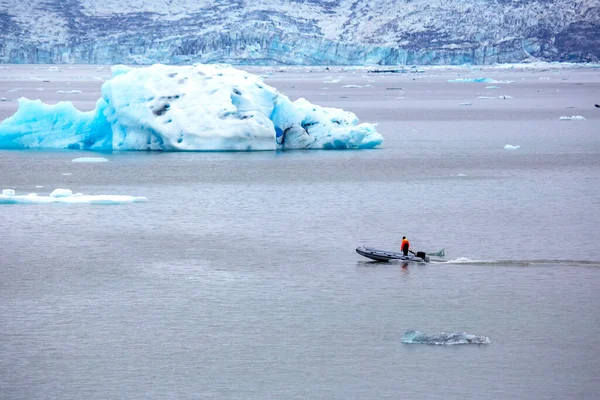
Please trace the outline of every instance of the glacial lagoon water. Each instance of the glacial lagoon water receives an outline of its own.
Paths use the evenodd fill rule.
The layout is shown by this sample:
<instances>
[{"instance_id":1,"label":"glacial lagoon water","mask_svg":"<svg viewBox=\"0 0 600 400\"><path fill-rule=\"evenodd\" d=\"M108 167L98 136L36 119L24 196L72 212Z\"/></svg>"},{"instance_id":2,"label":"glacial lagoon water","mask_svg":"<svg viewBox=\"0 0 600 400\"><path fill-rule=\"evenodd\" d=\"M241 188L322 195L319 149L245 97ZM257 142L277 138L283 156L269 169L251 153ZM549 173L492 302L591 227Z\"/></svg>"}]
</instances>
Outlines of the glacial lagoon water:
<instances>
[{"instance_id":1,"label":"glacial lagoon water","mask_svg":"<svg viewBox=\"0 0 600 400\"><path fill-rule=\"evenodd\" d=\"M88 194L118 194L148 197L148 202L113 206L62 204L0 206L0 398L5 399L326 398L481 399L597 398L600 387L599 286L600 282L600 109L598 69L506 70L432 69L423 74L370 74L360 69L257 69L269 83L291 97L354 111L362 121L377 122L386 142L377 150L231 153L91 153L76 151L0 151L0 187L47 195L58 187ZM72 100L79 106L92 108L100 88L99 67L4 66L0 87L2 119L14 112L16 96L42 97L45 101ZM418 265L372 263L353 252L359 244L396 250L403 235L408 235L414 249L435 251L446 248L445 261ZM490 337L490 345L434 346L401 343L402 334L410 329L428 333L461 332ZM448 83L452 78L491 77L501 89L485 89L490 83ZM106 157L104 163L72 163L73 158ZM560 116L582 115L585 121L559 121ZM82 90L78 93L55 93L60 90Z\"/></svg>"}]
</instances>

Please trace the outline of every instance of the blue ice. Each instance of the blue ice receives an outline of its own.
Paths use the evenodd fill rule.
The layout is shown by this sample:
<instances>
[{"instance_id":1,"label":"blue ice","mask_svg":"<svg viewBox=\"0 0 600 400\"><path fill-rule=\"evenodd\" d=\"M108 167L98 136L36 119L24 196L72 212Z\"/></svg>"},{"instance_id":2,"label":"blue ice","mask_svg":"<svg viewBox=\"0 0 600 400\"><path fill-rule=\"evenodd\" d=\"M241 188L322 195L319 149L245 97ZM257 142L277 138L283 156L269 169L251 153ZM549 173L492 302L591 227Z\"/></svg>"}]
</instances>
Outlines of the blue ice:
<instances>
[{"instance_id":1,"label":"blue ice","mask_svg":"<svg viewBox=\"0 0 600 400\"><path fill-rule=\"evenodd\" d=\"M102 85L102 98L97 101L95 110L84 112L77 110L69 101L47 106L39 100L19 99L19 111L0 124L0 148L9 149L48 148L95 150L223 151L237 151L295 149L339 149L372 148L382 144L383 138L372 123L360 123L355 114L339 109L322 107L301 99L293 102L274 88L264 83L260 77L228 66L219 65L171 66L157 64L143 68L113 67L113 77Z\"/></svg>"}]
</instances>

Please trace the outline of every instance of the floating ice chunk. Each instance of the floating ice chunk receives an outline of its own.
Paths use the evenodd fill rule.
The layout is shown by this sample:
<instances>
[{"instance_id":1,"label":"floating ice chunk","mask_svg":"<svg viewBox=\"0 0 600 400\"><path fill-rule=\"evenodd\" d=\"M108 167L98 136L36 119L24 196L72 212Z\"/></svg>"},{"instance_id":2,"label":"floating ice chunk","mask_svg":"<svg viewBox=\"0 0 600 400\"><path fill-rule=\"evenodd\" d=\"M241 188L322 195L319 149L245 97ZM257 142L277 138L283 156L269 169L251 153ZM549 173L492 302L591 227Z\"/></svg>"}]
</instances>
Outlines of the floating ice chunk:
<instances>
[{"instance_id":1,"label":"floating ice chunk","mask_svg":"<svg viewBox=\"0 0 600 400\"><path fill-rule=\"evenodd\" d=\"M518 145L513 145L507 144L504 146L504 150L515 150L520 148L520 146Z\"/></svg>"},{"instance_id":2,"label":"floating ice chunk","mask_svg":"<svg viewBox=\"0 0 600 400\"><path fill-rule=\"evenodd\" d=\"M45 186L40 185L36 185L36 188L42 188Z\"/></svg>"},{"instance_id":3,"label":"floating ice chunk","mask_svg":"<svg viewBox=\"0 0 600 400\"><path fill-rule=\"evenodd\" d=\"M559 120L564 121L583 121L586 119L582 116L561 116L559 119Z\"/></svg>"},{"instance_id":4,"label":"floating ice chunk","mask_svg":"<svg viewBox=\"0 0 600 400\"><path fill-rule=\"evenodd\" d=\"M490 344L491 342L488 336L480 336L464 333L455 333L455 332L435 334L427 334L417 331L410 330L405 332L401 338L401 342L407 344L418 344L441 345L481 344Z\"/></svg>"},{"instance_id":5,"label":"floating ice chunk","mask_svg":"<svg viewBox=\"0 0 600 400\"><path fill-rule=\"evenodd\" d=\"M59 90L55 93L64 94L80 94L83 92L80 90Z\"/></svg>"},{"instance_id":6,"label":"floating ice chunk","mask_svg":"<svg viewBox=\"0 0 600 400\"><path fill-rule=\"evenodd\" d=\"M72 191L69 189L64 189L58 188L54 190L49 196L54 198L65 197L69 197L73 195Z\"/></svg>"},{"instance_id":7,"label":"floating ice chunk","mask_svg":"<svg viewBox=\"0 0 600 400\"><path fill-rule=\"evenodd\" d=\"M492 85L490 86L486 86L485 89L499 89L502 87Z\"/></svg>"},{"instance_id":8,"label":"floating ice chunk","mask_svg":"<svg viewBox=\"0 0 600 400\"><path fill-rule=\"evenodd\" d=\"M5 97L0 97L0 102L5 102L9 100Z\"/></svg>"},{"instance_id":9,"label":"floating ice chunk","mask_svg":"<svg viewBox=\"0 0 600 400\"><path fill-rule=\"evenodd\" d=\"M63 176L70 176L73 174L71 173L62 173Z\"/></svg>"},{"instance_id":10,"label":"floating ice chunk","mask_svg":"<svg viewBox=\"0 0 600 400\"><path fill-rule=\"evenodd\" d=\"M323 82L325 83L338 83L342 80L340 79L330 79L332 80L327 80Z\"/></svg>"},{"instance_id":11,"label":"floating ice chunk","mask_svg":"<svg viewBox=\"0 0 600 400\"><path fill-rule=\"evenodd\" d=\"M359 85L351 84L347 85L343 85L342 88L361 88L364 86Z\"/></svg>"},{"instance_id":12,"label":"floating ice chunk","mask_svg":"<svg viewBox=\"0 0 600 400\"><path fill-rule=\"evenodd\" d=\"M72 160L72 162L81 163L97 163L108 162L107 158L101 157L80 157Z\"/></svg>"},{"instance_id":13,"label":"floating ice chunk","mask_svg":"<svg viewBox=\"0 0 600 400\"><path fill-rule=\"evenodd\" d=\"M472 102L464 102L459 104L462 106L471 106L472 104Z\"/></svg>"},{"instance_id":14,"label":"floating ice chunk","mask_svg":"<svg viewBox=\"0 0 600 400\"><path fill-rule=\"evenodd\" d=\"M21 88L14 88L7 91L8 92L15 92L21 90Z\"/></svg>"},{"instance_id":15,"label":"floating ice chunk","mask_svg":"<svg viewBox=\"0 0 600 400\"><path fill-rule=\"evenodd\" d=\"M479 78L460 78L448 80L449 83L497 83L499 82L495 80L490 78L485 78L481 77Z\"/></svg>"},{"instance_id":16,"label":"floating ice chunk","mask_svg":"<svg viewBox=\"0 0 600 400\"><path fill-rule=\"evenodd\" d=\"M484 96L479 96L476 98L481 99L495 99L498 97Z\"/></svg>"},{"instance_id":17,"label":"floating ice chunk","mask_svg":"<svg viewBox=\"0 0 600 400\"><path fill-rule=\"evenodd\" d=\"M135 203L148 201L146 197L138 197L126 195L84 195L80 193L74 194L68 189L57 189L48 196L41 196L31 192L27 195L16 195L13 189L4 189L0 198L0 204L45 204L56 203L79 204L96 204L105 205Z\"/></svg>"},{"instance_id":18,"label":"floating ice chunk","mask_svg":"<svg viewBox=\"0 0 600 400\"><path fill-rule=\"evenodd\" d=\"M20 149L33 148L62 148L96 150L227 151L271 150L282 149L327 149L372 148L382 143L383 139L372 124L359 124L355 114L338 109L321 107L302 99L293 102L255 75L231 67L219 65L172 66L155 65L146 68L113 67L113 77L102 85L102 98L98 100L94 111L80 112L69 102L47 105L35 100L19 99L19 110L0 124L0 148Z\"/></svg>"}]
</instances>

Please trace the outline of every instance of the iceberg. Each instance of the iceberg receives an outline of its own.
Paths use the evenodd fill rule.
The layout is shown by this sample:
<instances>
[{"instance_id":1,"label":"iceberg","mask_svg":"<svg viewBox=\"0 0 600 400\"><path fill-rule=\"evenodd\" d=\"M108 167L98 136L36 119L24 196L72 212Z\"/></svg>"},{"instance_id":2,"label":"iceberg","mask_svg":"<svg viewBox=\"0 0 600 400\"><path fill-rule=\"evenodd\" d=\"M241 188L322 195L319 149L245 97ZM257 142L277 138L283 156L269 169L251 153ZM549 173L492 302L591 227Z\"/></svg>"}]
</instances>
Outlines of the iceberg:
<instances>
[{"instance_id":1,"label":"iceberg","mask_svg":"<svg viewBox=\"0 0 600 400\"><path fill-rule=\"evenodd\" d=\"M61 102L55 105L44 104L39 100L19 99L19 110L0 124L0 148L9 149L49 148L93 150L234 151L301 149L333 149L374 148L384 141L373 124L360 123L355 114L339 109L315 105L302 98L293 102L274 88L264 83L260 77L226 65L169 66L157 64L142 68L133 68L120 65L112 67L112 78L102 85L102 97L98 99L94 110L85 112L76 109L71 102Z\"/></svg>"},{"instance_id":2,"label":"iceberg","mask_svg":"<svg viewBox=\"0 0 600 400\"><path fill-rule=\"evenodd\" d=\"M72 160L72 162L79 163L99 163L108 162L107 158L101 157L80 157Z\"/></svg>"},{"instance_id":3,"label":"iceberg","mask_svg":"<svg viewBox=\"0 0 600 400\"><path fill-rule=\"evenodd\" d=\"M491 344L489 337L483 336L477 336L465 333L457 333L453 332L449 333L431 334L426 334L419 331L410 330L405 332L401 338L401 342L407 344L418 344L441 345L479 344Z\"/></svg>"},{"instance_id":4,"label":"iceberg","mask_svg":"<svg viewBox=\"0 0 600 400\"><path fill-rule=\"evenodd\" d=\"M585 119L585 117L581 116L561 116L559 119L559 120L564 121L584 121Z\"/></svg>"},{"instance_id":5,"label":"iceberg","mask_svg":"<svg viewBox=\"0 0 600 400\"><path fill-rule=\"evenodd\" d=\"M26 195L17 195L13 189L3 189L0 199L0 204L49 204L56 203L79 204L112 205L119 204L125 204L143 202L147 201L147 197L138 197L126 195L84 195L80 193L73 194L70 189L60 189L56 189L47 196L41 196L34 193L30 193Z\"/></svg>"},{"instance_id":6,"label":"iceberg","mask_svg":"<svg viewBox=\"0 0 600 400\"><path fill-rule=\"evenodd\" d=\"M449 83L497 83L499 82L495 80L490 78L485 78L481 77L483 78L460 78L448 80Z\"/></svg>"}]
</instances>

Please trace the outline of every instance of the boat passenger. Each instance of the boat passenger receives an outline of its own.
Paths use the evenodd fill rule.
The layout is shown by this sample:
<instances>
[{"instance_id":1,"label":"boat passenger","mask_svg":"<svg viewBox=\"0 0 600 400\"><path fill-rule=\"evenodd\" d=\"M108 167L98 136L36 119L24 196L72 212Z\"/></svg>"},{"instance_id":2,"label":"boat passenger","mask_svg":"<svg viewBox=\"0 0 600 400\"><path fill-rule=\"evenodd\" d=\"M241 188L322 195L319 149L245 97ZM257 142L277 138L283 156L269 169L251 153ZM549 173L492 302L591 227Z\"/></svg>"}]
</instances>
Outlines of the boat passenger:
<instances>
[{"instance_id":1,"label":"boat passenger","mask_svg":"<svg viewBox=\"0 0 600 400\"><path fill-rule=\"evenodd\" d=\"M404 255L404 256L408 256L409 249L410 245L410 243L406 237L407 236L403 236L401 244L401 249Z\"/></svg>"}]
</instances>

